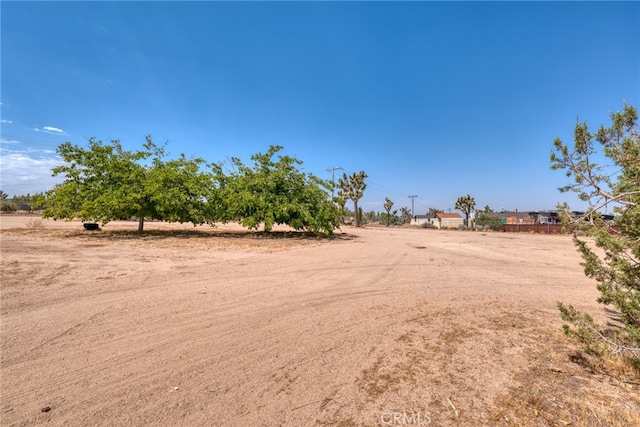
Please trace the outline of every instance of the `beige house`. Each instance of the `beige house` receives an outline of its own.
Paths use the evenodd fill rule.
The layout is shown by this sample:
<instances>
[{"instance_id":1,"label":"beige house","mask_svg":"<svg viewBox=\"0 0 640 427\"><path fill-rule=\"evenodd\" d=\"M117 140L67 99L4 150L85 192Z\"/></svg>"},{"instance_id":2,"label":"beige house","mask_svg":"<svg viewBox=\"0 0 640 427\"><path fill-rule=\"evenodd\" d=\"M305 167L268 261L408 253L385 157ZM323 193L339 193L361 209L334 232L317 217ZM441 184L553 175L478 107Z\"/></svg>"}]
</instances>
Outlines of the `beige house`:
<instances>
[{"instance_id":1,"label":"beige house","mask_svg":"<svg viewBox=\"0 0 640 427\"><path fill-rule=\"evenodd\" d=\"M464 219L457 213L439 213L434 216L428 215L416 215L414 218L414 224L419 225L426 223L428 223L439 229L444 228L457 228L464 224Z\"/></svg>"}]
</instances>

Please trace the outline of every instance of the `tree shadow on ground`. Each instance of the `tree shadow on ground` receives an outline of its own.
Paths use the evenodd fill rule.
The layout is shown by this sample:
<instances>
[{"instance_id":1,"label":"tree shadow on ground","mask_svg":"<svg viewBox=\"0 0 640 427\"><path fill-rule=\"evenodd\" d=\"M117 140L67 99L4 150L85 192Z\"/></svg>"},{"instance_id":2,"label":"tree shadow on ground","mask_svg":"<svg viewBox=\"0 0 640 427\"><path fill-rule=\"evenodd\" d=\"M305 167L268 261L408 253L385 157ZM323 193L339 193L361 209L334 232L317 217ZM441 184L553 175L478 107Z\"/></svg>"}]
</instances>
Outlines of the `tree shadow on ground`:
<instances>
[{"instance_id":1,"label":"tree shadow on ground","mask_svg":"<svg viewBox=\"0 0 640 427\"><path fill-rule=\"evenodd\" d=\"M185 239L241 239L264 240L298 240L321 241L350 241L357 237L340 231L331 235L327 235L303 231L274 231L268 232L252 230L225 231L213 229L169 230L146 230L141 233L131 230L96 230L92 231L80 230L67 233L67 237L73 237L114 240L144 240Z\"/></svg>"}]
</instances>

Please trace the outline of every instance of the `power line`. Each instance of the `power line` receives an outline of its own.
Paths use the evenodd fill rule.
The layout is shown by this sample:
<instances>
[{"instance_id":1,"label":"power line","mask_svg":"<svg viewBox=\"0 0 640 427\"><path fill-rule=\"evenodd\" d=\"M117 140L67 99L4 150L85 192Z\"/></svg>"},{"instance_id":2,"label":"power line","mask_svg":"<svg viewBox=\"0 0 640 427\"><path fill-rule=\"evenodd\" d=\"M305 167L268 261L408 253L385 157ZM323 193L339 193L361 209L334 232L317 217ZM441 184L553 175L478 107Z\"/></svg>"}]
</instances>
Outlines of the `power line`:
<instances>
[{"instance_id":1,"label":"power line","mask_svg":"<svg viewBox=\"0 0 640 427\"><path fill-rule=\"evenodd\" d=\"M388 193L394 193L398 195L402 195L406 194L405 192L397 190L392 189L381 185L371 181L372 180L367 180L367 183L368 187L384 191Z\"/></svg>"}]
</instances>

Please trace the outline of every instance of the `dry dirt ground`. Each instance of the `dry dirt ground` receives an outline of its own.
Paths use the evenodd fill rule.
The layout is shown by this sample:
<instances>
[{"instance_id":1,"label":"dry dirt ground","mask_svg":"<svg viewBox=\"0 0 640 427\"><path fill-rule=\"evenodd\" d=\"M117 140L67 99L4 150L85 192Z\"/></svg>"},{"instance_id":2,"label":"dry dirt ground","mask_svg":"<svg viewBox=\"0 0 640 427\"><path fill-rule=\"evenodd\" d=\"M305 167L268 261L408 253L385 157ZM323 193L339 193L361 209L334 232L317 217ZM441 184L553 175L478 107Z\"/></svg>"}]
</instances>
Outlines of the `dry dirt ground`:
<instances>
[{"instance_id":1,"label":"dry dirt ground","mask_svg":"<svg viewBox=\"0 0 640 427\"><path fill-rule=\"evenodd\" d=\"M80 223L44 221L34 217L2 216L1 221L1 392L0 425L100 425L349 426L422 425L445 426L548 425L640 425L639 386L627 377L609 375L562 334L555 301L563 300L606 320L606 315L598 305L595 285L584 276L570 237L394 228L345 228L330 240L281 231L266 236L229 225L216 228L147 223L144 236L137 236L135 222L113 222L97 232L84 231Z\"/></svg>"}]
</instances>

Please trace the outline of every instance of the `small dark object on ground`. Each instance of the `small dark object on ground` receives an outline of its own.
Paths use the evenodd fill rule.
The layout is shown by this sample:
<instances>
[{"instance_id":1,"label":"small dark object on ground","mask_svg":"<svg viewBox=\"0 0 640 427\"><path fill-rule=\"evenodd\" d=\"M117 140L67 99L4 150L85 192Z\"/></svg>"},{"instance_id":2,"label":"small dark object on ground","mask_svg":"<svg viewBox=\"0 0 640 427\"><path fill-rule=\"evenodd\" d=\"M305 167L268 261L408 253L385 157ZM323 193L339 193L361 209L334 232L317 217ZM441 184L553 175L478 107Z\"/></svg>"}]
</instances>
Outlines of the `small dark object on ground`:
<instances>
[{"instance_id":1,"label":"small dark object on ground","mask_svg":"<svg viewBox=\"0 0 640 427\"><path fill-rule=\"evenodd\" d=\"M84 223L83 225L85 230L99 230L99 224L97 223Z\"/></svg>"},{"instance_id":2,"label":"small dark object on ground","mask_svg":"<svg viewBox=\"0 0 640 427\"><path fill-rule=\"evenodd\" d=\"M51 409L51 407L47 406L45 407L44 407L40 410L43 412L49 412Z\"/></svg>"}]
</instances>

